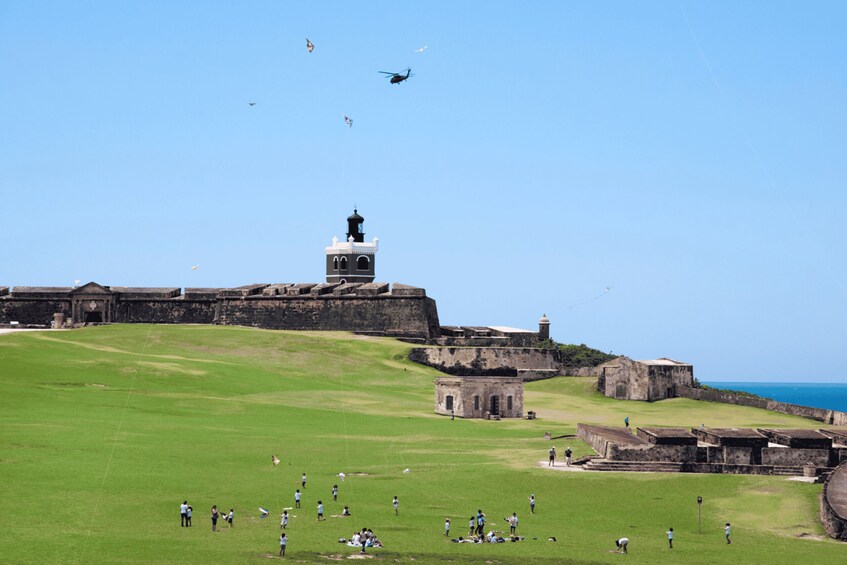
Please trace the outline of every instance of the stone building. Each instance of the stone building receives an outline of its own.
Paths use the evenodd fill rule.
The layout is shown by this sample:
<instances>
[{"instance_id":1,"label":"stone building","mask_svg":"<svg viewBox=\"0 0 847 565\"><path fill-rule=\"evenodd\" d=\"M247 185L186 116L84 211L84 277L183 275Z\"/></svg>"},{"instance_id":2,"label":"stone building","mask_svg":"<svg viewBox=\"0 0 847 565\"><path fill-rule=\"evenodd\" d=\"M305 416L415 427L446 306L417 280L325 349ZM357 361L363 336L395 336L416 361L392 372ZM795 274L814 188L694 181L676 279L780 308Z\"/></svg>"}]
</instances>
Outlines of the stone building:
<instances>
[{"instance_id":1,"label":"stone building","mask_svg":"<svg viewBox=\"0 0 847 565\"><path fill-rule=\"evenodd\" d=\"M370 243L364 241L364 219L354 208L354 213L347 218L348 225L347 238L345 242L339 242L338 238L333 237L332 245L326 248L326 282L331 283L369 283L375 280L375 256L378 249L378 237Z\"/></svg>"},{"instance_id":2,"label":"stone building","mask_svg":"<svg viewBox=\"0 0 847 565\"><path fill-rule=\"evenodd\" d=\"M519 418L523 417L523 380L517 377L460 377L441 377L436 379L436 387L435 412L444 415L453 415L464 418Z\"/></svg>"},{"instance_id":3,"label":"stone building","mask_svg":"<svg viewBox=\"0 0 847 565\"><path fill-rule=\"evenodd\" d=\"M619 399L651 401L674 397L674 386L693 386L693 365L665 358L643 361L637 361L623 356L612 360L597 367L598 375L598 390L607 396Z\"/></svg>"}]
</instances>

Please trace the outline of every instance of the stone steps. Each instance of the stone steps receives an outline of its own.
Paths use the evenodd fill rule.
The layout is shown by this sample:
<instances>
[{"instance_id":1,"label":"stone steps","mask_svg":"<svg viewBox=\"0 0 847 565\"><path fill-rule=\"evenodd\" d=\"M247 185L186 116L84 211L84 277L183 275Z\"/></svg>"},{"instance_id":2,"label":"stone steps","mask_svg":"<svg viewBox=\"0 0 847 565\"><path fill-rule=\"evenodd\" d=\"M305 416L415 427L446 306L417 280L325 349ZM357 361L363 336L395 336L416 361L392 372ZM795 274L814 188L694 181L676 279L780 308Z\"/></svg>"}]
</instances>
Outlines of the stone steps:
<instances>
[{"instance_id":1,"label":"stone steps","mask_svg":"<svg viewBox=\"0 0 847 565\"><path fill-rule=\"evenodd\" d=\"M595 471L626 472L658 472L662 473L675 472L681 472L682 467L682 463L670 462L649 462L627 461L614 461L598 459L594 459L584 465L584 470Z\"/></svg>"},{"instance_id":2,"label":"stone steps","mask_svg":"<svg viewBox=\"0 0 847 565\"><path fill-rule=\"evenodd\" d=\"M781 466L773 466L773 474L781 476L803 476L803 467Z\"/></svg>"}]
</instances>

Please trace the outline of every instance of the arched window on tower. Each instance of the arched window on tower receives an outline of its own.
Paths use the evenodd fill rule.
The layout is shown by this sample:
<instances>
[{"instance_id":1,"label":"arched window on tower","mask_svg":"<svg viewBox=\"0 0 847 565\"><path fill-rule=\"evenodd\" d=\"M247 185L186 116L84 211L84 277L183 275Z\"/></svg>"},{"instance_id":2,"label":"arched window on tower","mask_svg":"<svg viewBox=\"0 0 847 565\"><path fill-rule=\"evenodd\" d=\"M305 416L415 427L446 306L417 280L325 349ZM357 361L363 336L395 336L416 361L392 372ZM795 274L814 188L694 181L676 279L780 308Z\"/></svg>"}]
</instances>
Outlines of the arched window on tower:
<instances>
[{"instance_id":1,"label":"arched window on tower","mask_svg":"<svg viewBox=\"0 0 847 565\"><path fill-rule=\"evenodd\" d=\"M345 257L341 257L340 262L340 269L343 271L347 270L347 258Z\"/></svg>"},{"instance_id":2,"label":"arched window on tower","mask_svg":"<svg viewBox=\"0 0 847 565\"><path fill-rule=\"evenodd\" d=\"M370 261L368 257L363 255L357 258L357 270L362 271L369 271L369 265Z\"/></svg>"},{"instance_id":3,"label":"arched window on tower","mask_svg":"<svg viewBox=\"0 0 847 565\"><path fill-rule=\"evenodd\" d=\"M337 271L339 268L339 259L338 257L334 257L333 260L333 270Z\"/></svg>"}]
</instances>

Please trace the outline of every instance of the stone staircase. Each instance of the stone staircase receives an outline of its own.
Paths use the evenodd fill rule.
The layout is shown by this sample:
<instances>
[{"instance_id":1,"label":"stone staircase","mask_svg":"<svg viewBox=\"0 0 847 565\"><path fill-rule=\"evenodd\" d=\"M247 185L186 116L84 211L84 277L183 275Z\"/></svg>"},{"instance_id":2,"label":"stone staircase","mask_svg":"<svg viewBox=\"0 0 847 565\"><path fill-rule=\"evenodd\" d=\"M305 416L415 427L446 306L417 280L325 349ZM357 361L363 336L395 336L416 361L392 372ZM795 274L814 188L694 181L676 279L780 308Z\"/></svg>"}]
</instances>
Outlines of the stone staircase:
<instances>
[{"instance_id":1,"label":"stone staircase","mask_svg":"<svg viewBox=\"0 0 847 565\"><path fill-rule=\"evenodd\" d=\"M583 466L584 470L591 471L630 472L658 472L662 473L681 472L682 468L682 463L674 462L651 462L629 461L613 461L602 459L592 459Z\"/></svg>"},{"instance_id":2,"label":"stone staircase","mask_svg":"<svg viewBox=\"0 0 847 565\"><path fill-rule=\"evenodd\" d=\"M773 474L781 476L803 476L803 467L781 466L773 466Z\"/></svg>"}]
</instances>

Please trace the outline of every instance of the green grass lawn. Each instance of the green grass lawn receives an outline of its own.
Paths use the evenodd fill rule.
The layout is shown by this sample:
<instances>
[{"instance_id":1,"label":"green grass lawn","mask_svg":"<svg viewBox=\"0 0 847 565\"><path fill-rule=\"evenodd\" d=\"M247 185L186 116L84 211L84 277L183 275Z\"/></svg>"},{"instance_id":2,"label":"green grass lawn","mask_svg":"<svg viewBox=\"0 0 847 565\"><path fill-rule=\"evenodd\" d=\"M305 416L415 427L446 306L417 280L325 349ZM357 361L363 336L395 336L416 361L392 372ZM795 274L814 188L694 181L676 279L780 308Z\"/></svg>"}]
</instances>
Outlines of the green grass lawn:
<instances>
[{"instance_id":1,"label":"green grass lawn","mask_svg":"<svg viewBox=\"0 0 847 565\"><path fill-rule=\"evenodd\" d=\"M825 539L817 517L820 487L771 477L554 472L537 466L550 444L542 434L574 434L577 422L620 425L626 415L636 425L818 427L816 422L755 409L677 399L652 404L611 400L592 391L593 379L559 378L526 384L525 410L536 410L539 420L455 421L433 414L435 370L406 361L409 344L340 333L286 332L227 327L116 325L72 331L20 333L0 336L0 557L3 562L226 562L267 560L278 553L279 513L292 504L301 473L309 475L301 509L291 511L287 562L324 563L353 556L358 551L335 541L365 526L373 529L387 547L371 551L376 561L412 563L616 563L821 563L847 560L846 545ZM452 544L442 534L445 517L450 517L455 535L466 534L468 518L480 508L499 529L506 529L502 518L517 511L524 542L501 544ZM209 508L214 504L223 510L235 509L235 527L210 532ZM179 527L179 504L186 498L194 507L194 527ZM316 521L316 500L323 500L327 515L339 514L346 504L354 516ZM553 441L560 453L570 444L577 456L592 452L582 441ZM620 536L631 538L629 556L609 553ZM704 496L702 533L697 533L697 495ZM722 533L725 521L733 522L733 545L726 546ZM675 527L675 549L667 550L665 530ZM535 493L538 512L531 516L526 498ZM338 503L332 503L330 491L335 482L341 486ZM259 506L271 509L271 518L259 520ZM393 515L392 496L400 499L400 516ZM277 468L271 464L272 452L283 460Z\"/></svg>"}]
</instances>

